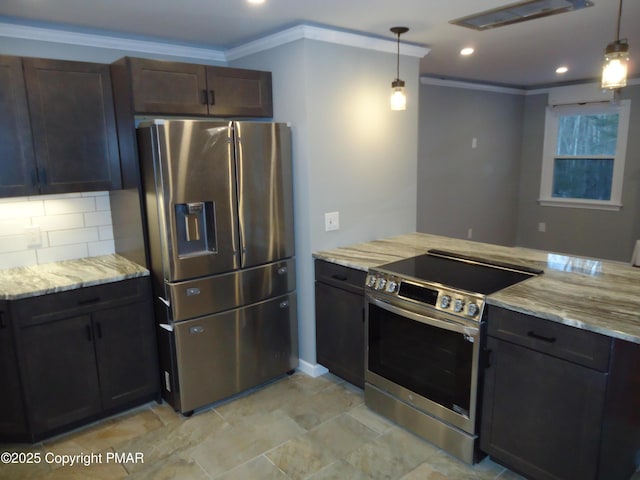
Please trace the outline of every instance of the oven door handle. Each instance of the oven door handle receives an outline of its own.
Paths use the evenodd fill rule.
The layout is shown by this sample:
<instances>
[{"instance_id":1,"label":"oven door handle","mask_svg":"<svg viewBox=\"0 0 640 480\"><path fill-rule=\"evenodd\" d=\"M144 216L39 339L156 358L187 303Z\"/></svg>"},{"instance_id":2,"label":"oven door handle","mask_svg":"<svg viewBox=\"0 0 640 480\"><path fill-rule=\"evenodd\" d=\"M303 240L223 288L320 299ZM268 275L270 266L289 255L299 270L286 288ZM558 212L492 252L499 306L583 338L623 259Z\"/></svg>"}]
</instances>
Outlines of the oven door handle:
<instances>
[{"instance_id":1,"label":"oven door handle","mask_svg":"<svg viewBox=\"0 0 640 480\"><path fill-rule=\"evenodd\" d=\"M436 327L472 336L479 334L479 328L470 326L447 319L435 318L398 307L387 302L371 296L368 296L368 301L383 309L401 316L406 317L419 322Z\"/></svg>"}]
</instances>

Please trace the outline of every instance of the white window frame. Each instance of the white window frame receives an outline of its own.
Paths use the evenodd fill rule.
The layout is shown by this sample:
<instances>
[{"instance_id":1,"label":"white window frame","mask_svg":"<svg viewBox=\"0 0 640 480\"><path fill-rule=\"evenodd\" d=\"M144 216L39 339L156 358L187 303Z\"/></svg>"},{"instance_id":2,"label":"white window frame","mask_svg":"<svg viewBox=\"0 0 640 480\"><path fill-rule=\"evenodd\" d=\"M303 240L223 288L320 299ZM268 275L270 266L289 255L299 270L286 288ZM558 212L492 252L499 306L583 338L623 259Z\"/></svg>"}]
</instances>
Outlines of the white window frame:
<instances>
[{"instance_id":1,"label":"white window frame","mask_svg":"<svg viewBox=\"0 0 640 480\"><path fill-rule=\"evenodd\" d=\"M622 100L616 103L602 102L588 104L548 106L546 110L541 180L539 203L544 206L550 206L618 210L622 209L622 193L630 113L630 100ZM557 146L559 117L570 115L612 114L619 113L618 133L614 161L611 195L610 200L597 200L573 198L561 198L552 196L554 165Z\"/></svg>"}]
</instances>

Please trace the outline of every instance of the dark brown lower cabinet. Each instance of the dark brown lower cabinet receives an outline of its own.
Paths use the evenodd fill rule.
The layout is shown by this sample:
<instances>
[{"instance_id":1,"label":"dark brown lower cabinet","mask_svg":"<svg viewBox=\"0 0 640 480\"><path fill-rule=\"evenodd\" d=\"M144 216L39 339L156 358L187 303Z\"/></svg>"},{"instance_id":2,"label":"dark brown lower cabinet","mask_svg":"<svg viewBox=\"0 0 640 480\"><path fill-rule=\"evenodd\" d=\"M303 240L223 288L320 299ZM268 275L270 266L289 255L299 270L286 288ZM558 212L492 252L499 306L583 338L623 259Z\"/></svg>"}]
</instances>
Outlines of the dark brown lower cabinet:
<instances>
[{"instance_id":1,"label":"dark brown lower cabinet","mask_svg":"<svg viewBox=\"0 0 640 480\"><path fill-rule=\"evenodd\" d=\"M622 424L609 419L621 408L639 407L638 385L628 384L631 397L624 399L611 395L618 382L613 382L617 351L626 344L605 336L522 314L489 306L487 343L488 365L485 375L482 421L480 436L481 449L495 460L533 480L627 480L635 469L634 452L640 452L640 415L630 422L629 429L636 429L635 437L613 430ZM612 442L616 452L609 452L605 442ZM602 466L608 463L610 467L603 471Z\"/></svg>"},{"instance_id":2,"label":"dark brown lower cabinet","mask_svg":"<svg viewBox=\"0 0 640 480\"><path fill-rule=\"evenodd\" d=\"M17 359L13 336L12 322L8 308L8 302L0 301L0 383L1 387L0 400L0 433L8 438L17 438L24 435L27 430L27 425L21 391L21 384L18 369Z\"/></svg>"},{"instance_id":3,"label":"dark brown lower cabinet","mask_svg":"<svg viewBox=\"0 0 640 480\"><path fill-rule=\"evenodd\" d=\"M13 334L16 356L15 374L20 379L21 402L26 418L26 428L21 431L0 430L0 438L16 441L35 441L130 407L159 398L159 383L157 363L157 349L148 276L114 283L8 302L12 317Z\"/></svg>"},{"instance_id":4,"label":"dark brown lower cabinet","mask_svg":"<svg viewBox=\"0 0 640 480\"><path fill-rule=\"evenodd\" d=\"M357 386L364 389L364 285L366 272L319 260L315 260L316 281L315 286L316 320L316 354L318 363L328 368L331 372Z\"/></svg>"}]
</instances>

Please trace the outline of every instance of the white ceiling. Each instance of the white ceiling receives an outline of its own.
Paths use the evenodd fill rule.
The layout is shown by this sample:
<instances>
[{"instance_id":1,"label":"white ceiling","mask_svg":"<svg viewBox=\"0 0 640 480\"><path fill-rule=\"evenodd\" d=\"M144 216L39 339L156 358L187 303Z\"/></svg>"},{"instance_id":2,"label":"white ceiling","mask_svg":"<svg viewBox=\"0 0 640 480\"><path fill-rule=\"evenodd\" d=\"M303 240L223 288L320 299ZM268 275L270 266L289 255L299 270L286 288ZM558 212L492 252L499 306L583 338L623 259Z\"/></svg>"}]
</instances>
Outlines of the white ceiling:
<instances>
[{"instance_id":1,"label":"white ceiling","mask_svg":"<svg viewBox=\"0 0 640 480\"><path fill-rule=\"evenodd\" d=\"M594 6L580 10L480 32L449 24L450 20L515 2L501 0L268 0L262 5L254 6L240 0L0 0L0 21L147 39L153 39L224 50L300 24L317 25L376 37L395 38L388 28L398 25L410 27L410 31L402 37L402 41L428 47L431 52L421 60L421 75L523 87L533 87L551 84L599 78L604 47L615 38L619 0L593 0ZM632 64L632 77L640 74L640 0L624 0L621 37L629 39ZM473 46L477 51L472 57L461 57L458 53L463 46ZM555 73L555 68L561 64L569 67L569 72L562 76Z\"/></svg>"}]
</instances>

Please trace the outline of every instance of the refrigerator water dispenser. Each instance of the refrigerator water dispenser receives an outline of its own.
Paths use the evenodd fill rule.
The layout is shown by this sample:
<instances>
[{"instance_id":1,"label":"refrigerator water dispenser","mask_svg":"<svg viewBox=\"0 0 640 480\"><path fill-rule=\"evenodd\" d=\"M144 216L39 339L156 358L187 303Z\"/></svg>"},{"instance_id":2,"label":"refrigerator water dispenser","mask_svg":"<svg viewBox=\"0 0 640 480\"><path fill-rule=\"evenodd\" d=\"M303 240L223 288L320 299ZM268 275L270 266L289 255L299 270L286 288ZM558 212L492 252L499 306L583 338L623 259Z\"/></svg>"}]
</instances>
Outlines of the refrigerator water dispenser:
<instances>
[{"instance_id":1,"label":"refrigerator water dispenser","mask_svg":"<svg viewBox=\"0 0 640 480\"><path fill-rule=\"evenodd\" d=\"M215 233L215 227L214 202L195 202L175 205L176 231L178 242L178 257L193 256L214 253L217 251Z\"/></svg>"}]
</instances>

